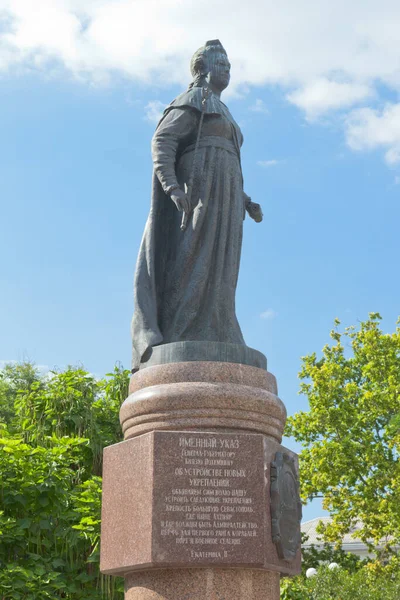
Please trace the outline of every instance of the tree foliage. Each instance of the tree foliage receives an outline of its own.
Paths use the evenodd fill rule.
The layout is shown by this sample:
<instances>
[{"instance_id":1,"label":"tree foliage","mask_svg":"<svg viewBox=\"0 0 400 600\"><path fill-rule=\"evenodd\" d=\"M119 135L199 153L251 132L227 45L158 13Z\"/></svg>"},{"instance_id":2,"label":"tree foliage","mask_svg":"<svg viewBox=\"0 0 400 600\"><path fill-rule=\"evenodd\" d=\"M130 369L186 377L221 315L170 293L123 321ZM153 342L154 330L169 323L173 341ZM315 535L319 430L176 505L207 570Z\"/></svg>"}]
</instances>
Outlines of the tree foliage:
<instances>
[{"instance_id":1,"label":"tree foliage","mask_svg":"<svg viewBox=\"0 0 400 600\"><path fill-rule=\"evenodd\" d=\"M286 578L281 581L281 600L398 600L400 596L400 576L398 571L394 575L393 570L383 571L378 574L372 571L368 565L352 573L343 568L329 569L327 565L321 565L317 571L317 575L309 579L303 576L296 577L292 579Z\"/></svg>"},{"instance_id":2,"label":"tree foliage","mask_svg":"<svg viewBox=\"0 0 400 600\"><path fill-rule=\"evenodd\" d=\"M337 542L357 524L361 526L356 535L372 548L381 547L380 556L385 557L400 540L400 464L399 459L400 437L400 327L391 334L384 334L380 328L380 314L374 313L357 328L349 327L340 332L340 322L336 319L335 328L331 333L332 343L324 347L321 358L314 353L304 358L300 374L301 392L308 397L310 411L298 413L288 419L286 434L303 443L303 449L300 455L302 498L306 500L320 494L324 496L323 507L330 512L333 521L320 529L327 541Z\"/></svg>"},{"instance_id":3,"label":"tree foliage","mask_svg":"<svg viewBox=\"0 0 400 600\"><path fill-rule=\"evenodd\" d=\"M63 598L70 600L123 599L121 581L101 576L98 569L100 524L102 450L104 446L120 441L120 429L118 416L121 400L127 396L128 372L118 367L103 380L99 381L81 368L69 368L63 372L53 372L46 376L40 375L33 365L25 363L20 365L7 365L0 374L0 600L35 600Z\"/></svg>"}]
</instances>

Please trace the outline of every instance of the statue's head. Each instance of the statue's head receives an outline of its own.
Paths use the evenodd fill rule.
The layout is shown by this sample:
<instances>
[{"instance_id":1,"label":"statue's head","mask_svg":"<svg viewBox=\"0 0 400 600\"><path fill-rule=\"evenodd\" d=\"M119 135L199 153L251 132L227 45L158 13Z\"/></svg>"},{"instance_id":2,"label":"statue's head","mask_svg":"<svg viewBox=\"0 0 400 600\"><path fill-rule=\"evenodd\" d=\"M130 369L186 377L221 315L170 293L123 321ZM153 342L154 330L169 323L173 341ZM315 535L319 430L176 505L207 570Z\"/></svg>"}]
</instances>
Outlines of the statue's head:
<instances>
[{"instance_id":1,"label":"statue's head","mask_svg":"<svg viewBox=\"0 0 400 600\"><path fill-rule=\"evenodd\" d=\"M192 87L200 87L204 85L211 84L221 92L229 85L230 77L230 63L225 50L219 40L210 40L202 47L196 51L192 58L190 67L193 78Z\"/></svg>"}]
</instances>

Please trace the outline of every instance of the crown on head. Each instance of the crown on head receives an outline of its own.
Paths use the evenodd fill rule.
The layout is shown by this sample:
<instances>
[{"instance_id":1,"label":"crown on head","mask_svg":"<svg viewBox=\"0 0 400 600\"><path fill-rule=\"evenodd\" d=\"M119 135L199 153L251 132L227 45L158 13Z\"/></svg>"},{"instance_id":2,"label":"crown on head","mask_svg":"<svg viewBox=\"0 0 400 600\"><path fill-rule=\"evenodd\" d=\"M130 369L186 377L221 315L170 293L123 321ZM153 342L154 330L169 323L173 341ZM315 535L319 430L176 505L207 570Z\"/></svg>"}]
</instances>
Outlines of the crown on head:
<instances>
[{"instance_id":1,"label":"crown on head","mask_svg":"<svg viewBox=\"0 0 400 600\"><path fill-rule=\"evenodd\" d=\"M212 47L217 48L222 52L226 54L226 51L222 45L220 41L221 40L216 39L214 40L210 40L205 43L204 48Z\"/></svg>"}]
</instances>

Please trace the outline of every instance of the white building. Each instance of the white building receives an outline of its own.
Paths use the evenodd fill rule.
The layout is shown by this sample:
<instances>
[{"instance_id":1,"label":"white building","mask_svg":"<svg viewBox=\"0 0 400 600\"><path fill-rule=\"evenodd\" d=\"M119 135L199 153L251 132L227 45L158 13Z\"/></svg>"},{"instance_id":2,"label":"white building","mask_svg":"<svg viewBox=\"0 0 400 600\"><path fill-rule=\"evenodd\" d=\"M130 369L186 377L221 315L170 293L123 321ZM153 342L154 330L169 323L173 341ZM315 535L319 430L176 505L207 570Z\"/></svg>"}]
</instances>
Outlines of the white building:
<instances>
[{"instance_id":1,"label":"white building","mask_svg":"<svg viewBox=\"0 0 400 600\"><path fill-rule=\"evenodd\" d=\"M301 532L309 537L306 542L301 546L306 549L310 548L313 544L316 549L322 549L324 545L321 535L317 533L316 529L319 522L327 523L331 520L330 517L319 517L321 518L316 518L301 524ZM374 556L374 554L369 552L367 547L357 536L353 537L353 535L361 527L358 524L354 529L343 537L342 548L344 551L353 553L363 559Z\"/></svg>"}]
</instances>

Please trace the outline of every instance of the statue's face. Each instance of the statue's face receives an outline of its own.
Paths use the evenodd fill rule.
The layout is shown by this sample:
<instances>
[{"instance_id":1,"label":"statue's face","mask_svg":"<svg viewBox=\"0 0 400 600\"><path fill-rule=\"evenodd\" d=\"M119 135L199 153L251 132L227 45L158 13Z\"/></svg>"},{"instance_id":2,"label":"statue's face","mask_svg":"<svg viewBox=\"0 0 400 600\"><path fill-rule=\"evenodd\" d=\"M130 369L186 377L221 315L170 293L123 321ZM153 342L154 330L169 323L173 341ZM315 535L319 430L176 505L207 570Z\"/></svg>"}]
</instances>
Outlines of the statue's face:
<instances>
[{"instance_id":1,"label":"statue's face","mask_svg":"<svg viewBox=\"0 0 400 600\"><path fill-rule=\"evenodd\" d=\"M208 59L208 68L207 81L217 89L222 91L228 87L230 80L230 71L231 65L226 54L218 52L210 52Z\"/></svg>"}]
</instances>

